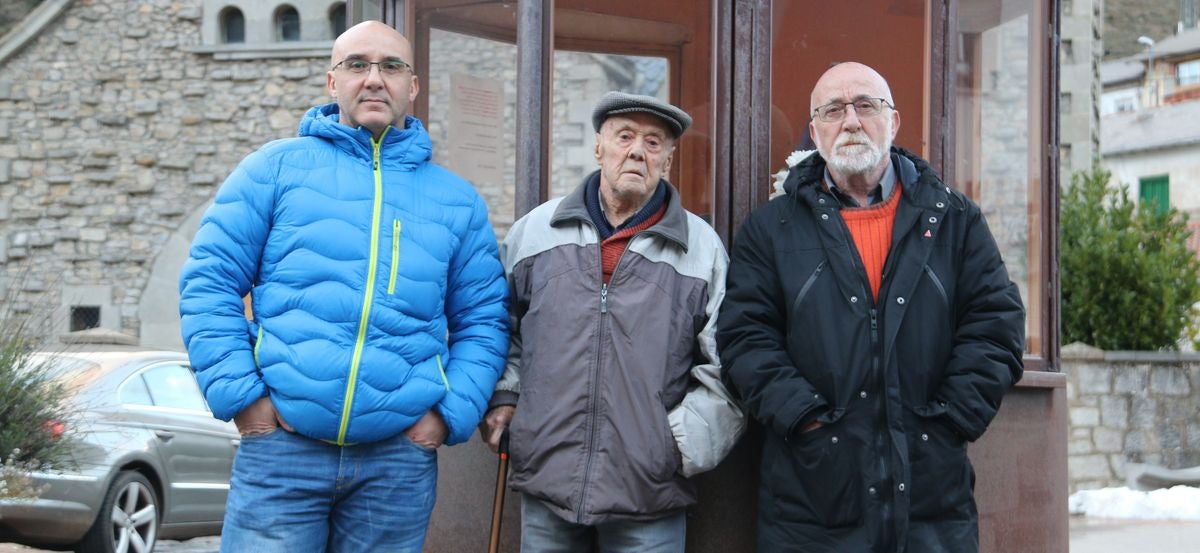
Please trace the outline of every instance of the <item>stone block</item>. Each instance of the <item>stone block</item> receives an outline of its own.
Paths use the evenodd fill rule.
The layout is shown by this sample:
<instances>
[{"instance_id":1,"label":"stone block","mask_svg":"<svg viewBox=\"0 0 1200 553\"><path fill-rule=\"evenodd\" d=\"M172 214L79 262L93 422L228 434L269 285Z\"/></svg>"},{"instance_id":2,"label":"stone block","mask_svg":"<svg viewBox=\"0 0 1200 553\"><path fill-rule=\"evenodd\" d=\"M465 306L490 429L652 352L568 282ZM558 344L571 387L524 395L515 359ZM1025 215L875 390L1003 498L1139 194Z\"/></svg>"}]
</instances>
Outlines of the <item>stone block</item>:
<instances>
[{"instance_id":1,"label":"stone block","mask_svg":"<svg viewBox=\"0 0 1200 553\"><path fill-rule=\"evenodd\" d=\"M110 162L108 158L95 157L94 155L90 155L83 158L80 163L83 168L103 169L108 167Z\"/></svg>"},{"instance_id":2,"label":"stone block","mask_svg":"<svg viewBox=\"0 0 1200 553\"><path fill-rule=\"evenodd\" d=\"M128 124L129 117L124 114L116 113L109 113L97 115L96 119L100 124L108 126L124 126Z\"/></svg>"},{"instance_id":3,"label":"stone block","mask_svg":"<svg viewBox=\"0 0 1200 553\"><path fill-rule=\"evenodd\" d=\"M60 175L50 175L45 177L46 182L51 185L70 185L74 180L74 176L71 174L62 174Z\"/></svg>"},{"instance_id":4,"label":"stone block","mask_svg":"<svg viewBox=\"0 0 1200 553\"><path fill-rule=\"evenodd\" d=\"M133 108L136 114L141 115L148 115L158 113L160 110L159 102L156 100L140 100L133 103Z\"/></svg>"},{"instance_id":5,"label":"stone block","mask_svg":"<svg viewBox=\"0 0 1200 553\"><path fill-rule=\"evenodd\" d=\"M1161 418L1165 421L1179 423L1190 423L1200 426L1200 397L1192 396L1187 397L1171 398L1163 398L1160 402Z\"/></svg>"},{"instance_id":6,"label":"stone block","mask_svg":"<svg viewBox=\"0 0 1200 553\"><path fill-rule=\"evenodd\" d=\"M1187 425L1186 439L1187 439L1186 445L1190 450L1200 451L1200 424L1191 423ZM1 240L0 243L4 243Z\"/></svg>"},{"instance_id":7,"label":"stone block","mask_svg":"<svg viewBox=\"0 0 1200 553\"><path fill-rule=\"evenodd\" d=\"M87 181L97 183L110 183L115 182L117 177L115 173L111 171L102 171L100 172L96 172L88 173L86 176Z\"/></svg>"},{"instance_id":8,"label":"stone block","mask_svg":"<svg viewBox=\"0 0 1200 553\"><path fill-rule=\"evenodd\" d=\"M1155 393L1171 396L1182 396L1191 394L1191 385L1188 379L1188 371L1182 367L1174 366L1154 367L1150 374L1150 390Z\"/></svg>"},{"instance_id":9,"label":"stone block","mask_svg":"<svg viewBox=\"0 0 1200 553\"><path fill-rule=\"evenodd\" d=\"M0 184L8 183L10 181L11 177L12 160L8 159L0 159Z\"/></svg>"},{"instance_id":10,"label":"stone block","mask_svg":"<svg viewBox=\"0 0 1200 553\"><path fill-rule=\"evenodd\" d=\"M46 151L46 159L63 159L77 157L80 153L74 148L54 148Z\"/></svg>"},{"instance_id":11,"label":"stone block","mask_svg":"<svg viewBox=\"0 0 1200 553\"><path fill-rule=\"evenodd\" d=\"M6 119L0 121L0 140L8 140L11 136L10 126L10 122Z\"/></svg>"},{"instance_id":12,"label":"stone block","mask_svg":"<svg viewBox=\"0 0 1200 553\"><path fill-rule=\"evenodd\" d=\"M1069 479L1073 480L1080 479L1110 479L1112 475L1108 460L1105 455L1095 454L1091 455L1068 456L1068 467Z\"/></svg>"},{"instance_id":13,"label":"stone block","mask_svg":"<svg viewBox=\"0 0 1200 553\"><path fill-rule=\"evenodd\" d=\"M1151 429L1137 429L1131 431L1126 435L1124 448L1126 452L1137 452L1141 453L1154 452L1160 450L1160 444L1155 431Z\"/></svg>"},{"instance_id":14,"label":"stone block","mask_svg":"<svg viewBox=\"0 0 1200 553\"><path fill-rule=\"evenodd\" d=\"M1164 422L1157 427L1157 439L1160 449L1167 451L1178 449L1182 447L1183 443L1183 433L1180 423L1174 422Z\"/></svg>"},{"instance_id":15,"label":"stone block","mask_svg":"<svg viewBox=\"0 0 1200 553\"><path fill-rule=\"evenodd\" d=\"M1114 391L1118 393L1126 393L1131 394L1144 392L1147 388L1147 384L1149 368L1143 365L1136 366L1122 366L1114 369Z\"/></svg>"},{"instance_id":16,"label":"stone block","mask_svg":"<svg viewBox=\"0 0 1200 553\"><path fill-rule=\"evenodd\" d=\"M1130 426L1134 428L1149 428L1154 424L1158 414L1158 404L1155 399L1147 397L1135 397L1131 399Z\"/></svg>"},{"instance_id":17,"label":"stone block","mask_svg":"<svg viewBox=\"0 0 1200 553\"><path fill-rule=\"evenodd\" d=\"M1070 426L1070 439L1090 439L1091 437L1092 429L1087 427L1078 427Z\"/></svg>"},{"instance_id":18,"label":"stone block","mask_svg":"<svg viewBox=\"0 0 1200 553\"><path fill-rule=\"evenodd\" d=\"M1090 427L1098 426L1100 423L1100 413L1099 409L1091 407L1072 407L1070 410L1070 417L1071 425L1077 427L1081 427L1085 426Z\"/></svg>"},{"instance_id":19,"label":"stone block","mask_svg":"<svg viewBox=\"0 0 1200 553\"><path fill-rule=\"evenodd\" d=\"M210 80L218 81L225 80L230 80L232 76L232 71L228 69L215 69L209 72L208 76Z\"/></svg>"},{"instance_id":20,"label":"stone block","mask_svg":"<svg viewBox=\"0 0 1200 553\"><path fill-rule=\"evenodd\" d=\"M200 7L187 7L181 8L176 12L176 17L183 20L192 21L199 20L202 16L202 11Z\"/></svg>"},{"instance_id":21,"label":"stone block","mask_svg":"<svg viewBox=\"0 0 1200 553\"><path fill-rule=\"evenodd\" d=\"M193 165L193 160L190 156L186 157L181 157L164 154L157 162L157 166L164 169L183 170L190 170Z\"/></svg>"},{"instance_id":22,"label":"stone block","mask_svg":"<svg viewBox=\"0 0 1200 553\"><path fill-rule=\"evenodd\" d=\"M211 174L199 173L193 173L188 176L187 183L193 186L209 186L215 184L216 180L215 176Z\"/></svg>"},{"instance_id":23,"label":"stone block","mask_svg":"<svg viewBox=\"0 0 1200 553\"><path fill-rule=\"evenodd\" d=\"M1098 427L1093 430L1093 443L1096 451L1103 453L1119 453L1123 451L1124 445L1124 432L1117 429L1102 427Z\"/></svg>"},{"instance_id":24,"label":"stone block","mask_svg":"<svg viewBox=\"0 0 1200 553\"><path fill-rule=\"evenodd\" d=\"M1097 452L1090 439L1076 439L1068 441L1068 454L1073 456L1078 455L1085 455L1092 454Z\"/></svg>"},{"instance_id":25,"label":"stone block","mask_svg":"<svg viewBox=\"0 0 1200 553\"><path fill-rule=\"evenodd\" d=\"M306 78L311 75L310 69L306 67L286 67L280 71L282 78L290 80L298 80Z\"/></svg>"},{"instance_id":26,"label":"stone block","mask_svg":"<svg viewBox=\"0 0 1200 553\"><path fill-rule=\"evenodd\" d=\"M1084 395L1089 394L1105 394L1111 392L1112 369L1105 365L1080 365L1077 369L1077 376L1079 384L1079 393Z\"/></svg>"},{"instance_id":27,"label":"stone block","mask_svg":"<svg viewBox=\"0 0 1200 553\"><path fill-rule=\"evenodd\" d=\"M80 232L79 240L85 242L104 242L107 238L107 230L96 228L82 228Z\"/></svg>"},{"instance_id":28,"label":"stone block","mask_svg":"<svg viewBox=\"0 0 1200 553\"><path fill-rule=\"evenodd\" d=\"M255 66L235 66L232 71L231 77L230 78L235 81L258 81L264 78L263 70Z\"/></svg>"},{"instance_id":29,"label":"stone block","mask_svg":"<svg viewBox=\"0 0 1200 553\"><path fill-rule=\"evenodd\" d=\"M0 199L0 221L8 220L11 215L11 206L9 201L5 199ZM4 242L1 239L0 242Z\"/></svg>"},{"instance_id":30,"label":"stone block","mask_svg":"<svg viewBox=\"0 0 1200 553\"><path fill-rule=\"evenodd\" d=\"M79 33L74 31L64 30L59 33L58 37L61 42L68 45L72 45L78 43L79 39Z\"/></svg>"},{"instance_id":31,"label":"stone block","mask_svg":"<svg viewBox=\"0 0 1200 553\"><path fill-rule=\"evenodd\" d=\"M1129 421L1129 398L1122 396L1100 396L1101 423L1105 426L1116 428L1127 428Z\"/></svg>"}]
</instances>

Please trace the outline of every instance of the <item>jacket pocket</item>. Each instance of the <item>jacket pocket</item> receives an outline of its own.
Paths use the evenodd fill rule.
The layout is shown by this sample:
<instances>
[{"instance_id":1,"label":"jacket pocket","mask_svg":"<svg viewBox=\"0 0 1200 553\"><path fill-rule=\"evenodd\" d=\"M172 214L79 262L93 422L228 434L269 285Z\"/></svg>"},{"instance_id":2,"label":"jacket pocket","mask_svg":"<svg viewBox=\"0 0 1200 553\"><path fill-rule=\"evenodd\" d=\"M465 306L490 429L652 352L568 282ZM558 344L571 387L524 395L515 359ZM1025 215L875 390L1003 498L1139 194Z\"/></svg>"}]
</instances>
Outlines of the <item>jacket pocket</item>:
<instances>
[{"instance_id":1,"label":"jacket pocket","mask_svg":"<svg viewBox=\"0 0 1200 553\"><path fill-rule=\"evenodd\" d=\"M400 256L400 242L402 226L400 221L397 217L393 222L392 242L390 272L388 284L388 295L394 294Z\"/></svg>"},{"instance_id":2,"label":"jacket pocket","mask_svg":"<svg viewBox=\"0 0 1200 553\"><path fill-rule=\"evenodd\" d=\"M954 512L970 512L964 508L972 501L971 491L974 484L974 473L967 456L966 441L954 431L942 408L938 408L935 401L934 406L912 409L914 417L906 427L914 429L908 436L909 448L909 461L912 477L911 499L912 503L912 518L920 520L935 520L955 518Z\"/></svg>"},{"instance_id":3,"label":"jacket pocket","mask_svg":"<svg viewBox=\"0 0 1200 553\"><path fill-rule=\"evenodd\" d=\"M827 528L854 526L860 523L863 510L861 445L852 440L839 424L832 423L808 432L795 435L787 441L778 441L783 447L783 451L774 455L775 461L769 479L779 484L772 486L779 513L784 520L817 524Z\"/></svg>"}]
</instances>

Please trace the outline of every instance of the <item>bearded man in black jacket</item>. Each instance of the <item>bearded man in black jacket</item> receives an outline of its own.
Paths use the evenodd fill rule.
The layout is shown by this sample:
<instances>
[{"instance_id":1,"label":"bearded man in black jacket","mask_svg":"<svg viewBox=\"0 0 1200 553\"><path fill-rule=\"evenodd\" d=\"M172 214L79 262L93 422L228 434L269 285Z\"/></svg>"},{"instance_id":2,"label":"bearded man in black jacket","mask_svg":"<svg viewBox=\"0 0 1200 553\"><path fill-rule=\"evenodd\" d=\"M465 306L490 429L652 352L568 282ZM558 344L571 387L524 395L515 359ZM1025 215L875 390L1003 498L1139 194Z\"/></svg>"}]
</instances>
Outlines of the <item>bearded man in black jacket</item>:
<instances>
[{"instance_id":1,"label":"bearded man in black jacket","mask_svg":"<svg viewBox=\"0 0 1200 553\"><path fill-rule=\"evenodd\" d=\"M978 206L942 182L925 160L892 144L901 121L887 81L870 66L849 62L835 65L819 79L812 93L810 129L819 151L792 167L783 187L786 193L752 213L735 238L718 332L724 380L765 429L759 509L758 548L762 552L845 553L977 553L978 517L973 496L974 475L965 446L980 437L996 414L1003 396L1022 375L1024 311L1016 285L1010 280L997 247Z\"/></svg>"}]
</instances>

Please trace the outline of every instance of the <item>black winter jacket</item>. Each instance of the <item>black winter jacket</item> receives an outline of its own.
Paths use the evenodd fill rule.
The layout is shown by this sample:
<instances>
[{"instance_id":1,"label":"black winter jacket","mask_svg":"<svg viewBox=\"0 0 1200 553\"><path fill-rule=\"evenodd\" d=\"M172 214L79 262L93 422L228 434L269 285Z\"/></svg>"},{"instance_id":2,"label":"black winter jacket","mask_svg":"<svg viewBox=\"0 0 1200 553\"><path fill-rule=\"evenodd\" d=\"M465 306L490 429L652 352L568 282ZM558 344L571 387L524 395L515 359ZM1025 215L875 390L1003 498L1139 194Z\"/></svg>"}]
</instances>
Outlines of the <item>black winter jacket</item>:
<instances>
[{"instance_id":1,"label":"black winter jacket","mask_svg":"<svg viewBox=\"0 0 1200 553\"><path fill-rule=\"evenodd\" d=\"M1010 281L997 247L977 205L944 184L923 160L897 147L891 157L903 189L878 300L873 299L858 251L840 214L841 204L822 186L825 162L815 153L792 169L783 187L787 193L752 213L735 238L718 332L724 380L766 430L761 471L758 549L763 552L844 553L854 552L971 553L978 551L978 518L973 497L974 474L966 453L966 442L979 439L998 410L1003 395L1021 377L1025 317L1017 286ZM802 434L801 430L814 419L824 426Z\"/></svg>"}]
</instances>

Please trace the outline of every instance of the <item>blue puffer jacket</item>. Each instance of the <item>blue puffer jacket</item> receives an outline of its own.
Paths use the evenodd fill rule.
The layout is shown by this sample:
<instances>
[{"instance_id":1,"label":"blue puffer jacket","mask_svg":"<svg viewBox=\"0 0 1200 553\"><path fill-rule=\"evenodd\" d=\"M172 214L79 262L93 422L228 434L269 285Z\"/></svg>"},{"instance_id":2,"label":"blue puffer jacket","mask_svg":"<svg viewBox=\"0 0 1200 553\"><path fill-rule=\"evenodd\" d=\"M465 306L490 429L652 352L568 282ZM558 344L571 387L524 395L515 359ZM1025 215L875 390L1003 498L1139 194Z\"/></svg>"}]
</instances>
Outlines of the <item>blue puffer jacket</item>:
<instances>
[{"instance_id":1,"label":"blue puffer jacket","mask_svg":"<svg viewBox=\"0 0 1200 553\"><path fill-rule=\"evenodd\" d=\"M404 129L389 128L376 145L369 131L340 125L335 103L311 108L300 125L300 137L271 142L243 160L224 183L200 224L179 282L183 339L211 409L218 418L228 420L259 398L268 394L283 418L302 435L341 444L376 441L397 435L435 407L449 426L448 444L466 441L481 418L504 364L508 346L507 287L484 203L469 183L430 161L431 143L420 121L408 116ZM252 290L254 323L244 319L242 297Z\"/></svg>"}]
</instances>

